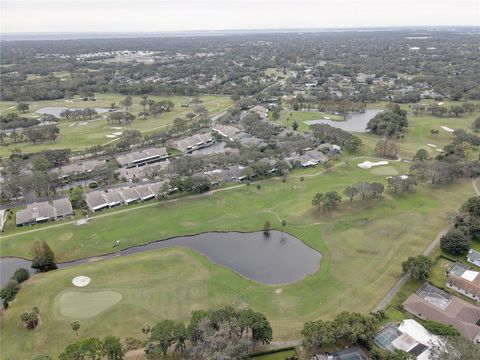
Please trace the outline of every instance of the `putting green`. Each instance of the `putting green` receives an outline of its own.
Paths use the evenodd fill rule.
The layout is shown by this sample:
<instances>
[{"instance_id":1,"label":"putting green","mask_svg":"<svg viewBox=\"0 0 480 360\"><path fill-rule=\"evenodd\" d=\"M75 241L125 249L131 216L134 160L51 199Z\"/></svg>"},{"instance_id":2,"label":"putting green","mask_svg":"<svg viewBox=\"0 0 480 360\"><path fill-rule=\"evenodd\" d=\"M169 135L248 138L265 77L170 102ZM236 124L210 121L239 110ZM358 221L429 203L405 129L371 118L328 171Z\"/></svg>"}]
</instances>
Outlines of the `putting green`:
<instances>
[{"instance_id":1,"label":"putting green","mask_svg":"<svg viewBox=\"0 0 480 360\"><path fill-rule=\"evenodd\" d=\"M375 167L369 171L375 175L382 175L389 176L398 175L398 172L394 167L390 166L377 166L379 167Z\"/></svg>"},{"instance_id":2,"label":"putting green","mask_svg":"<svg viewBox=\"0 0 480 360\"><path fill-rule=\"evenodd\" d=\"M59 311L62 316L74 319L87 319L95 316L113 306L122 300L123 296L121 293L114 291L68 291L61 294L58 302L59 306Z\"/></svg>"}]
</instances>

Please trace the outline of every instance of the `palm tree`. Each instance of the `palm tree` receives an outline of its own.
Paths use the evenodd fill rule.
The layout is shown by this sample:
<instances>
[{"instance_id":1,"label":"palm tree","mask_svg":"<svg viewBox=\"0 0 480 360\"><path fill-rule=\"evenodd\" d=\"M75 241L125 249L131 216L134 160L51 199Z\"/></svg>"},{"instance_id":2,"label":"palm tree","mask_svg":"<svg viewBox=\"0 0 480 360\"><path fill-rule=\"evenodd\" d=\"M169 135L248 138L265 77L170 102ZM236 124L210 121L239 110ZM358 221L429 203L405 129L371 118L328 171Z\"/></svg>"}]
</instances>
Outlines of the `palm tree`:
<instances>
[{"instance_id":1,"label":"palm tree","mask_svg":"<svg viewBox=\"0 0 480 360\"><path fill-rule=\"evenodd\" d=\"M75 321L70 324L70 325L73 331L75 331L77 338L78 336L78 330L80 329L80 325L79 321Z\"/></svg>"}]
</instances>

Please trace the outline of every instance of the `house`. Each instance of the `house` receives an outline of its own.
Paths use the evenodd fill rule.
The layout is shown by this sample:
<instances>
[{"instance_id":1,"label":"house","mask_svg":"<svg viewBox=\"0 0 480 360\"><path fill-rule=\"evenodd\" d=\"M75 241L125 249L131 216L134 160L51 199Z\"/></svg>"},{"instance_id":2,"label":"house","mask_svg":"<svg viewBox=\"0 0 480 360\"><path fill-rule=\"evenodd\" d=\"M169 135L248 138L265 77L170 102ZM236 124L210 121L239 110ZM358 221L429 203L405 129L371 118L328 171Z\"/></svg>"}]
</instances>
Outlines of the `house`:
<instances>
[{"instance_id":1,"label":"house","mask_svg":"<svg viewBox=\"0 0 480 360\"><path fill-rule=\"evenodd\" d=\"M306 151L303 155L296 155L287 159L287 160L292 161L299 161L301 166L302 167L306 168L307 167L313 167L319 164L320 163L324 163L328 160L327 159L326 155L322 152L318 150L308 150L310 151Z\"/></svg>"},{"instance_id":2,"label":"house","mask_svg":"<svg viewBox=\"0 0 480 360\"><path fill-rule=\"evenodd\" d=\"M170 162L168 159L158 163L146 164L140 167L137 166L128 168L124 167L121 168L116 171L118 174L120 179L124 179L128 181L132 181L135 179L142 180L150 178L150 179L159 176L159 173L166 169L169 166Z\"/></svg>"},{"instance_id":3,"label":"house","mask_svg":"<svg viewBox=\"0 0 480 360\"><path fill-rule=\"evenodd\" d=\"M370 358L367 351L363 347L359 346L355 346L348 348L331 354L325 353L318 354L311 358L311 360L344 360L349 359L362 360L366 360Z\"/></svg>"},{"instance_id":4,"label":"house","mask_svg":"<svg viewBox=\"0 0 480 360\"><path fill-rule=\"evenodd\" d=\"M108 191L101 195L103 196L103 197L106 201L110 209L111 208L117 206L123 203L123 200L119 192L119 190L115 189Z\"/></svg>"},{"instance_id":5,"label":"house","mask_svg":"<svg viewBox=\"0 0 480 360\"><path fill-rule=\"evenodd\" d=\"M136 192L134 188L123 188L119 193L122 198L124 203L127 205L129 205L138 201L140 198L139 194Z\"/></svg>"},{"instance_id":6,"label":"house","mask_svg":"<svg viewBox=\"0 0 480 360\"><path fill-rule=\"evenodd\" d=\"M453 326L463 337L477 343L480 338L480 328L479 324L480 316L480 307L471 304L457 297L451 295L427 283L425 283L419 290L408 297L406 301L403 303L404 309L413 315L426 320L431 320L448 325Z\"/></svg>"},{"instance_id":7,"label":"house","mask_svg":"<svg viewBox=\"0 0 480 360\"><path fill-rule=\"evenodd\" d=\"M53 200L51 204L49 201L36 203L27 205L27 208L16 212L16 226L25 226L52 220L58 220L73 215L73 211L72 206L68 198L63 198L61 199Z\"/></svg>"},{"instance_id":8,"label":"house","mask_svg":"<svg viewBox=\"0 0 480 360\"><path fill-rule=\"evenodd\" d=\"M116 156L117 162L123 167L132 168L130 167L140 166L157 162L164 160L168 158L168 154L165 148L157 148L153 147L151 148L144 149L137 151L132 152L125 154Z\"/></svg>"},{"instance_id":9,"label":"house","mask_svg":"<svg viewBox=\"0 0 480 360\"><path fill-rule=\"evenodd\" d=\"M268 113L268 109L263 106L259 105L255 105L251 110L253 112L259 115L260 119L262 120L266 120L268 119L267 115Z\"/></svg>"},{"instance_id":10,"label":"house","mask_svg":"<svg viewBox=\"0 0 480 360\"><path fill-rule=\"evenodd\" d=\"M202 148L207 147L215 143L215 138L209 133L204 133L200 134L196 134L186 138L178 140L173 142L173 147L185 153L190 153L195 150Z\"/></svg>"},{"instance_id":11,"label":"house","mask_svg":"<svg viewBox=\"0 0 480 360\"><path fill-rule=\"evenodd\" d=\"M249 134L245 132L241 131L233 136L232 139L235 141L237 141L243 145L250 146L255 145L260 147L262 146L266 146L266 143L262 140Z\"/></svg>"},{"instance_id":12,"label":"house","mask_svg":"<svg viewBox=\"0 0 480 360\"><path fill-rule=\"evenodd\" d=\"M153 192L149 186L145 185L139 185L135 187L134 188L134 189L139 196L141 201L151 200L149 199L155 198L156 193Z\"/></svg>"},{"instance_id":13,"label":"house","mask_svg":"<svg viewBox=\"0 0 480 360\"><path fill-rule=\"evenodd\" d=\"M319 145L317 149L323 153L327 155L328 154L334 155L337 154L341 154L341 147L334 144L324 143L320 145Z\"/></svg>"},{"instance_id":14,"label":"house","mask_svg":"<svg viewBox=\"0 0 480 360\"><path fill-rule=\"evenodd\" d=\"M460 263L456 263L450 270L448 273L446 281L446 286L460 293L477 301L480 301L480 273L471 269L467 266Z\"/></svg>"},{"instance_id":15,"label":"house","mask_svg":"<svg viewBox=\"0 0 480 360\"><path fill-rule=\"evenodd\" d=\"M217 124L211 130L215 132L222 136L231 141L234 141L234 135L242 131L237 128L232 126L227 125Z\"/></svg>"},{"instance_id":16,"label":"house","mask_svg":"<svg viewBox=\"0 0 480 360\"><path fill-rule=\"evenodd\" d=\"M384 327L374 335L373 339L375 344L380 347L389 351L402 350L414 356L419 360L428 360L430 357L430 348L434 345L441 343L441 339L437 336L432 334L428 331L419 323L412 319L403 320L398 326L393 323L391 323Z\"/></svg>"},{"instance_id":17,"label":"house","mask_svg":"<svg viewBox=\"0 0 480 360\"><path fill-rule=\"evenodd\" d=\"M470 249L468 254L467 257L467 261L475 265L480 267L480 252L478 252L472 249Z\"/></svg>"},{"instance_id":18,"label":"house","mask_svg":"<svg viewBox=\"0 0 480 360\"><path fill-rule=\"evenodd\" d=\"M104 195L104 191L97 190L99 191L95 191L89 192L85 194L85 198L88 208L93 212L109 207L109 204L106 199Z\"/></svg>"},{"instance_id":19,"label":"house","mask_svg":"<svg viewBox=\"0 0 480 360\"><path fill-rule=\"evenodd\" d=\"M52 205L54 209L55 217L57 220L71 216L74 212L73 211L72 205L69 199L67 198L60 198L62 199L57 199L52 201Z\"/></svg>"}]
</instances>

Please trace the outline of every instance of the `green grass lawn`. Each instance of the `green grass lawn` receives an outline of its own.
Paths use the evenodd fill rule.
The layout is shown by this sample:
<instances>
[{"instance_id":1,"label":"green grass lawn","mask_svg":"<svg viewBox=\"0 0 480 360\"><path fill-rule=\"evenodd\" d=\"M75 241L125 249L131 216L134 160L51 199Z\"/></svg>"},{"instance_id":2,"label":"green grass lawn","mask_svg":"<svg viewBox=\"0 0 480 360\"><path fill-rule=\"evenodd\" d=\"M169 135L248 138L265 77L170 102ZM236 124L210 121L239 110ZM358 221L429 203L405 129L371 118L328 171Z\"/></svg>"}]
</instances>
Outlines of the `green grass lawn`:
<instances>
[{"instance_id":1,"label":"green grass lawn","mask_svg":"<svg viewBox=\"0 0 480 360\"><path fill-rule=\"evenodd\" d=\"M122 125L110 124L104 118L105 114L101 114L101 118L87 121L87 125L80 126L78 121L64 120L59 121L60 134L55 142L48 142L35 145L29 142L18 143L0 147L0 156L8 156L13 148L18 148L25 152L36 152L48 149L58 149L69 148L74 151L84 149L96 145L102 145L115 140L105 136L117 131L135 129L144 132L158 130L170 126L177 117L185 118L186 114L193 111L193 105L189 104L191 97L164 97L150 96L154 101L168 99L174 102L175 106L174 110L163 114L157 118L151 116L145 119L137 119L131 124L124 126L122 130L112 128ZM90 107L101 108L109 108L112 102L118 103L125 97L117 94L97 94L97 101L84 101L76 96L70 103L65 100L45 101L38 101L30 103L30 110L24 116L38 117L36 110L46 107L53 107L84 108ZM232 105L233 101L226 96L200 96L203 105L208 110L210 115L217 114ZM18 112L15 108L17 103L11 102L0 102L0 113ZM136 116L143 108L139 103L141 96L133 96L133 106L129 111ZM186 108L181 105L188 105Z\"/></svg>"},{"instance_id":2,"label":"green grass lawn","mask_svg":"<svg viewBox=\"0 0 480 360\"><path fill-rule=\"evenodd\" d=\"M60 309L60 300L67 291L109 291L122 294L122 299L117 303L108 299L100 301L102 310L98 315L82 319L81 336L102 336L112 332L120 336L141 336L139 329L144 322L170 318L186 320L191 310L212 307L220 304L247 305L266 314L273 326L275 340L297 338L305 321L319 318L330 319L343 310L367 312L385 295L401 274L400 264L406 257L421 253L445 224L447 214L473 193L470 183L438 188L421 186L410 194L395 198L385 194L383 199L364 204L344 202L336 213L322 214L312 209L311 200L315 192L333 190L342 191L346 185L359 181L385 181L385 176L360 169L355 164L363 160L352 161L349 167L340 166L330 173L313 176L319 168L292 173L285 186L277 179L264 181L260 190L253 186L246 186L197 199L184 199L168 204L159 203L129 212L115 211L114 215L91 219L90 224L81 226L67 225L26 233L30 229L22 229L0 239L2 255L28 256L31 243L36 240L47 240L60 261L111 252L113 242L118 239L125 247L171 236L211 230L259 230L267 219L277 228L281 228L280 219L287 220L286 230L322 253L323 257L320 270L315 274L290 285L268 286L247 280L234 272L214 264L201 255L186 249L172 249L155 251L38 275L27 281L1 322L3 358L26 357L47 348L56 354L75 337L68 324L75 319ZM35 305L40 307L42 326L33 333L23 329L19 320L19 314ZM87 288L75 289L71 284L72 278L78 275L90 276L93 280ZM404 174L409 164L393 162L390 166ZM300 187L299 175L306 176ZM69 297L64 304L72 304Z\"/></svg>"},{"instance_id":3,"label":"green grass lawn","mask_svg":"<svg viewBox=\"0 0 480 360\"><path fill-rule=\"evenodd\" d=\"M343 116L323 112L311 111L295 111L287 109L281 112L281 115L277 122L289 128L291 128L294 121L298 121L299 127L297 131L302 132L307 132L309 129L309 125L305 123L305 121L312 120L320 120L325 118L323 117L328 117L334 121L343 121Z\"/></svg>"}]
</instances>

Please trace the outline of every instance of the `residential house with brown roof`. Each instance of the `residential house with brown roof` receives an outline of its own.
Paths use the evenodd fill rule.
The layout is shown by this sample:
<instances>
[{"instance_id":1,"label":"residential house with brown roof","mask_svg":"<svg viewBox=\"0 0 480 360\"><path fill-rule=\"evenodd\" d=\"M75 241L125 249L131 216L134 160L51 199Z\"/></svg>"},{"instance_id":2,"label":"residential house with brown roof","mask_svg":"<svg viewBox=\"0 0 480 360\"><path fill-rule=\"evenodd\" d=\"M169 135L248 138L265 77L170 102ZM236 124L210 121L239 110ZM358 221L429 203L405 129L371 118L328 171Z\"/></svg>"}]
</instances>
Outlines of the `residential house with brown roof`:
<instances>
[{"instance_id":1,"label":"residential house with brown roof","mask_svg":"<svg viewBox=\"0 0 480 360\"><path fill-rule=\"evenodd\" d=\"M446 286L460 293L477 301L480 301L480 273L477 271L472 270L472 269L465 265L460 263L456 263L450 270L447 276L446 282Z\"/></svg>"},{"instance_id":2,"label":"residential house with brown roof","mask_svg":"<svg viewBox=\"0 0 480 360\"><path fill-rule=\"evenodd\" d=\"M464 337L472 341L478 342L480 338L480 307L471 304L457 297L453 296L438 288L426 283L416 292L409 296L403 304L405 310L422 319L431 320L444 324L453 326Z\"/></svg>"}]
</instances>

